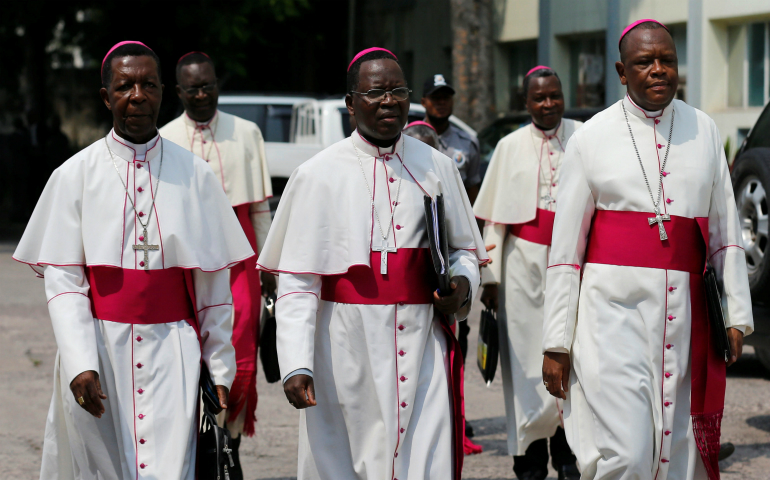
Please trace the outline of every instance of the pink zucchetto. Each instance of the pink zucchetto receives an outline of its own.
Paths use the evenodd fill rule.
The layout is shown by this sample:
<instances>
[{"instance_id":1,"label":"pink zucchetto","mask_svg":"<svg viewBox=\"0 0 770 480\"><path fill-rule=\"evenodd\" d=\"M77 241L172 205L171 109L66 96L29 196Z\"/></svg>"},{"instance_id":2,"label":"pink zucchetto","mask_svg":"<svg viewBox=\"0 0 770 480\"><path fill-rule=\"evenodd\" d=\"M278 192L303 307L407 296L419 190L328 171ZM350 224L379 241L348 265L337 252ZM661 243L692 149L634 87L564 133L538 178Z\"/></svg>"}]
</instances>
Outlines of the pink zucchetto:
<instances>
[{"instance_id":1,"label":"pink zucchetto","mask_svg":"<svg viewBox=\"0 0 770 480\"><path fill-rule=\"evenodd\" d=\"M104 63L112 52L118 48L124 45L131 44L135 44L140 45L152 51L148 46L143 43L138 41L121 41L113 46L107 53L103 59L101 66L100 74L103 74Z\"/></svg>"},{"instance_id":2,"label":"pink zucchetto","mask_svg":"<svg viewBox=\"0 0 770 480\"><path fill-rule=\"evenodd\" d=\"M357 60L363 56L371 52L378 51L383 51L393 56L397 60L398 60L395 54L388 50L384 48L378 47L374 47L363 50L354 56L349 65L347 71L351 70L350 69Z\"/></svg>"},{"instance_id":3,"label":"pink zucchetto","mask_svg":"<svg viewBox=\"0 0 770 480\"><path fill-rule=\"evenodd\" d=\"M417 120L419 121L414 121L410 123L404 127L404 130L408 129L408 128L416 126L420 126L420 125L428 127L434 131L435 133L436 129L432 125L424 121L421 121Z\"/></svg>"},{"instance_id":4,"label":"pink zucchetto","mask_svg":"<svg viewBox=\"0 0 770 480\"><path fill-rule=\"evenodd\" d=\"M182 60L188 56L195 54L199 54L202 55L210 60L212 59L204 52L200 51L192 51L183 55L178 59L177 64L179 64Z\"/></svg>"},{"instance_id":5,"label":"pink zucchetto","mask_svg":"<svg viewBox=\"0 0 770 480\"><path fill-rule=\"evenodd\" d=\"M545 70L552 70L550 67L542 65L539 65L531 69L526 73L525 77L526 77L535 72L535 71L547 69Z\"/></svg>"},{"instance_id":6,"label":"pink zucchetto","mask_svg":"<svg viewBox=\"0 0 770 480\"><path fill-rule=\"evenodd\" d=\"M669 31L668 27L667 27L662 23L654 19L641 19L632 23L625 28L621 34L619 40L619 47L624 36L628 34L632 29L639 25L643 23L649 23L647 22L655 23L661 26L668 31Z\"/></svg>"}]
</instances>

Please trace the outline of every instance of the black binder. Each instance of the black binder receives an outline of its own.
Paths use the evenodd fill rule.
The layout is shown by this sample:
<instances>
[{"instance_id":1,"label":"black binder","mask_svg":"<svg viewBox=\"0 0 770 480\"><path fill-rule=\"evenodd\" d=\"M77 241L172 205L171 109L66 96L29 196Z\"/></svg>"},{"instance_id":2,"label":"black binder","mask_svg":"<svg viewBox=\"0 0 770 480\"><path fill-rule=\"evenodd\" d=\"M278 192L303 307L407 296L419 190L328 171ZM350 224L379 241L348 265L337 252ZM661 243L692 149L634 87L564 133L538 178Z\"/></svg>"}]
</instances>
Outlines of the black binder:
<instances>
[{"instance_id":1,"label":"black binder","mask_svg":"<svg viewBox=\"0 0 770 480\"><path fill-rule=\"evenodd\" d=\"M729 361L731 354L731 348L727 334L723 310L715 272L712 266L708 264L704 276L705 289L709 320L711 328L715 337L715 346L720 357L724 356L725 362Z\"/></svg>"},{"instance_id":2,"label":"black binder","mask_svg":"<svg viewBox=\"0 0 770 480\"><path fill-rule=\"evenodd\" d=\"M424 196L425 217L429 240L431 255L434 268L438 277L439 295L445 296L450 294L449 258L444 201L443 196L439 194L433 199L429 196Z\"/></svg>"},{"instance_id":3,"label":"black binder","mask_svg":"<svg viewBox=\"0 0 770 480\"><path fill-rule=\"evenodd\" d=\"M262 330L260 335L259 354L267 382L272 383L278 382L281 378L277 352L276 339L277 327L275 315L275 310L276 294L274 293L265 299L261 320L261 324Z\"/></svg>"}]
</instances>

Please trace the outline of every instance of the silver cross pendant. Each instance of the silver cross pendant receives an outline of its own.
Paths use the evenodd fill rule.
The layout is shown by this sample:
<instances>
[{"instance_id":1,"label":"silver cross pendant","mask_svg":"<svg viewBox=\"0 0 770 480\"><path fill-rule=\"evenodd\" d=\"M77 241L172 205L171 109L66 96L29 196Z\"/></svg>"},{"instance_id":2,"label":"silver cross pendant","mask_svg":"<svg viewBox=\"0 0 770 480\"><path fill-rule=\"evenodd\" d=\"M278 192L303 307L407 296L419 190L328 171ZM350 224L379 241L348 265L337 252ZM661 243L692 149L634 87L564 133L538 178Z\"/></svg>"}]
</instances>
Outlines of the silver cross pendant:
<instances>
[{"instance_id":1,"label":"silver cross pendant","mask_svg":"<svg viewBox=\"0 0 770 480\"><path fill-rule=\"evenodd\" d=\"M668 239L667 233L663 225L663 221L670 221L670 214L664 214L662 216L658 208L654 209L655 217L648 218L648 222L650 226L654 225L656 222L658 225L659 233L661 242Z\"/></svg>"},{"instance_id":2,"label":"silver cross pendant","mask_svg":"<svg viewBox=\"0 0 770 480\"><path fill-rule=\"evenodd\" d=\"M148 245L148 237L147 230L145 227L143 230L142 239L143 239L141 244L133 245L133 251L143 250L144 256L144 270L149 270L149 258L148 254L149 250L159 250L159 245Z\"/></svg>"},{"instance_id":3,"label":"silver cross pendant","mask_svg":"<svg viewBox=\"0 0 770 480\"><path fill-rule=\"evenodd\" d=\"M380 271L381 275L388 275L388 253L396 253L397 251L396 247L391 247L387 244L384 246L380 246L378 247L372 246L372 251L381 252L381 260Z\"/></svg>"}]
</instances>

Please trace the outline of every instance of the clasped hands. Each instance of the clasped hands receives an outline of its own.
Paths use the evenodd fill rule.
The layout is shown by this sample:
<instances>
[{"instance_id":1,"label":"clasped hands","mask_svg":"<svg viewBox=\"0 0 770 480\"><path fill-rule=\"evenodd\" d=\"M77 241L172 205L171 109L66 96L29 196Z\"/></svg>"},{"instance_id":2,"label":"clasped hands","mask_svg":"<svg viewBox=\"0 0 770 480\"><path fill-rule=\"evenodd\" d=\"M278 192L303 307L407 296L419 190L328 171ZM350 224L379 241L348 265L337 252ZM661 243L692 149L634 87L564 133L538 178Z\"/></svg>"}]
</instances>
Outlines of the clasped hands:
<instances>
[{"instance_id":1,"label":"clasped hands","mask_svg":"<svg viewBox=\"0 0 770 480\"><path fill-rule=\"evenodd\" d=\"M566 393L568 389L570 370L570 357L568 353L556 352L545 352L542 370L544 384L549 393L554 397L566 400ZM742 355L743 337L743 333L734 328L728 328L727 331L732 353L731 357L727 363L728 367L735 363Z\"/></svg>"}]
</instances>

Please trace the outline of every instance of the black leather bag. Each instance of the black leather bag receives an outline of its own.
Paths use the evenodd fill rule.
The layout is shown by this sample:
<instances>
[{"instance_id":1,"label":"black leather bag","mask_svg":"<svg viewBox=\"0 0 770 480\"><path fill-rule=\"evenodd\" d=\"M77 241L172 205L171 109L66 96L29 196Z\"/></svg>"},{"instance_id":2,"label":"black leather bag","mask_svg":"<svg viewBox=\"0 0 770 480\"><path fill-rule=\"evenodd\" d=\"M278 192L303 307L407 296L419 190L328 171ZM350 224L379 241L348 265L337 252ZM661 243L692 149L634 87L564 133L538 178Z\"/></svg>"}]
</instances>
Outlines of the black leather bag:
<instances>
[{"instance_id":1,"label":"black leather bag","mask_svg":"<svg viewBox=\"0 0 770 480\"><path fill-rule=\"evenodd\" d=\"M259 354L267 382L272 383L278 382L281 379L277 353L276 340L276 327L275 308L276 296L273 292L265 301L261 321L262 331L260 337Z\"/></svg>"},{"instance_id":2,"label":"black leather bag","mask_svg":"<svg viewBox=\"0 0 770 480\"><path fill-rule=\"evenodd\" d=\"M200 386L203 409L200 424L197 453L197 480L230 480L230 470L235 464L231 454L231 439L227 429L218 427L214 412L222 411L215 386L205 362L201 362Z\"/></svg>"},{"instance_id":3,"label":"black leather bag","mask_svg":"<svg viewBox=\"0 0 770 480\"><path fill-rule=\"evenodd\" d=\"M477 364L485 382L489 386L492 382L495 375L498 362L499 347L498 322L495 313L488 309L484 309L481 314L477 351Z\"/></svg>"},{"instance_id":4,"label":"black leather bag","mask_svg":"<svg viewBox=\"0 0 770 480\"><path fill-rule=\"evenodd\" d=\"M451 294L449 269L449 259L444 200L442 195L437 195L435 200L425 194L424 203L426 225L428 232L429 243L433 264L438 278L439 296L445 296Z\"/></svg>"},{"instance_id":5,"label":"black leather bag","mask_svg":"<svg viewBox=\"0 0 770 480\"><path fill-rule=\"evenodd\" d=\"M722 304L715 272L712 266L708 264L704 275L705 291L710 325L713 332L717 353L720 357L724 356L725 362L729 361L731 354L731 349L727 333Z\"/></svg>"}]
</instances>

